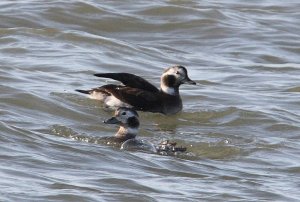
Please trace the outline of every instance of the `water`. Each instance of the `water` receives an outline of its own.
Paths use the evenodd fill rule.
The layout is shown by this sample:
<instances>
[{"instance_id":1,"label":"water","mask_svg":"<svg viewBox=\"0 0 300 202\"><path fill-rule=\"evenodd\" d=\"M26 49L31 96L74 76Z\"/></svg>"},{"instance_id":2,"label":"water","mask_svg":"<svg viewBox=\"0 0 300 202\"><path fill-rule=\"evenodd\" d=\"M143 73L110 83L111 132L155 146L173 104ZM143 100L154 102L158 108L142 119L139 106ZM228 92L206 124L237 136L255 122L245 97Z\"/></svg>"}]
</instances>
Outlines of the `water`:
<instances>
[{"instance_id":1,"label":"water","mask_svg":"<svg viewBox=\"0 0 300 202\"><path fill-rule=\"evenodd\" d=\"M195 1L92 1L72 1L60 0L52 1L1 1L0 6L0 135L0 201L296 201L300 201L300 162L299 157L300 149L300 79L300 17L298 1L215 1L211 0ZM141 129L139 138L155 143L165 139L173 140L188 148L189 153L179 157L163 156L140 152L122 151L111 146L95 143L95 138L113 135L118 128L101 123L113 114L105 109L96 101L91 100L73 91L77 89L96 87L112 81L91 76L95 72L128 72L140 75L157 85L163 69L174 64L187 66L191 79L197 81L198 86L181 86L184 108L182 113L168 117L159 114L141 113Z\"/></svg>"}]
</instances>

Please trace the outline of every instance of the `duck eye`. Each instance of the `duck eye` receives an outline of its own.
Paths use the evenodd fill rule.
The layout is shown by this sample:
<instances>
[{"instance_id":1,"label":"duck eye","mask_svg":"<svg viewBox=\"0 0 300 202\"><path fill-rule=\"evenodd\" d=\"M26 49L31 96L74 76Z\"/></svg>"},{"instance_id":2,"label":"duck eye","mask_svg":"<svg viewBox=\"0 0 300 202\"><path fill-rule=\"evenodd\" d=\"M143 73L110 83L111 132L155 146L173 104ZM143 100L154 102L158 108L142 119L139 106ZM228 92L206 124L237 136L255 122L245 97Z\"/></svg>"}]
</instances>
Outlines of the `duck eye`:
<instances>
[{"instance_id":1,"label":"duck eye","mask_svg":"<svg viewBox=\"0 0 300 202\"><path fill-rule=\"evenodd\" d=\"M122 112L121 115L126 115L126 112Z\"/></svg>"},{"instance_id":2,"label":"duck eye","mask_svg":"<svg viewBox=\"0 0 300 202\"><path fill-rule=\"evenodd\" d=\"M180 72L178 71L176 71L176 74L180 74Z\"/></svg>"}]
</instances>

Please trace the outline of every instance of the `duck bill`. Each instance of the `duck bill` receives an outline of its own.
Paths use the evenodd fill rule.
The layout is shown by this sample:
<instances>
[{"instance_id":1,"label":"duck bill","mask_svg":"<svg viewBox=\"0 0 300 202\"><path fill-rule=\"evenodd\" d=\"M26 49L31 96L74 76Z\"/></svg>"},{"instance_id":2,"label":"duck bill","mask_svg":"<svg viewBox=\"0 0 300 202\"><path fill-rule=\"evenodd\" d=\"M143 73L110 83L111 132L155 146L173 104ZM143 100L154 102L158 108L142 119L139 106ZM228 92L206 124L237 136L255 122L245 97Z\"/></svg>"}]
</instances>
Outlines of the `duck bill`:
<instances>
[{"instance_id":1,"label":"duck bill","mask_svg":"<svg viewBox=\"0 0 300 202\"><path fill-rule=\"evenodd\" d=\"M188 77L186 79L182 81L182 84L185 84L196 85L196 82L192 80Z\"/></svg>"},{"instance_id":2,"label":"duck bill","mask_svg":"<svg viewBox=\"0 0 300 202\"><path fill-rule=\"evenodd\" d=\"M120 124L121 122L115 117L113 117L104 121L105 124Z\"/></svg>"}]
</instances>

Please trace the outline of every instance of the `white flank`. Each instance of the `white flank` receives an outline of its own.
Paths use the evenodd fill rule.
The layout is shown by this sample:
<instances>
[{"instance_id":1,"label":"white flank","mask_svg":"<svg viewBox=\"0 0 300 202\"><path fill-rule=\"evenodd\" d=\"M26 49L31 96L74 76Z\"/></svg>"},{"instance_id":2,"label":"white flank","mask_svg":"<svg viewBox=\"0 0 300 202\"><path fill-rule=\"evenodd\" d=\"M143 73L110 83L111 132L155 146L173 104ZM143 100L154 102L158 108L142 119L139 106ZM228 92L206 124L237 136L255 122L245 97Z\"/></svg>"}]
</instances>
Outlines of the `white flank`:
<instances>
[{"instance_id":1,"label":"white flank","mask_svg":"<svg viewBox=\"0 0 300 202\"><path fill-rule=\"evenodd\" d=\"M93 91L90 95L89 93L89 98L103 101L103 100L108 96L100 92Z\"/></svg>"},{"instance_id":2,"label":"white flank","mask_svg":"<svg viewBox=\"0 0 300 202\"><path fill-rule=\"evenodd\" d=\"M124 102L123 102L117 98L113 96L109 96L100 92L97 92L96 91L92 92L89 96L89 98L98 100L103 101L106 106L111 107L127 107L131 108L132 106Z\"/></svg>"},{"instance_id":3,"label":"white flank","mask_svg":"<svg viewBox=\"0 0 300 202\"><path fill-rule=\"evenodd\" d=\"M107 96L105 100L104 99L104 103L106 106L113 107L132 107L132 106L124 102L123 102L117 98L113 96Z\"/></svg>"}]
</instances>

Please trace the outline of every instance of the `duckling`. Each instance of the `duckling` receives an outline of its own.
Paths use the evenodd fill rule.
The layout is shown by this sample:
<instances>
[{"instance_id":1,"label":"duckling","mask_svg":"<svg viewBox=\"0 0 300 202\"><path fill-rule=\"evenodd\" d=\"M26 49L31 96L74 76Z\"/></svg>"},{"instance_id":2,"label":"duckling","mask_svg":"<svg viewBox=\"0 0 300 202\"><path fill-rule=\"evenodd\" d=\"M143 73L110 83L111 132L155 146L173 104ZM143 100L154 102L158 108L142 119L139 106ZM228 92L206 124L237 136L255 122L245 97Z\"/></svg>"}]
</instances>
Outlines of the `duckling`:
<instances>
[{"instance_id":1,"label":"duckling","mask_svg":"<svg viewBox=\"0 0 300 202\"><path fill-rule=\"evenodd\" d=\"M181 84L187 84L196 85L196 82L191 80L188 76L187 69L179 64L168 68L164 71L161 77L160 90L146 80L141 77L128 73L99 73L94 75L98 77L109 78L119 81L124 85L118 85L110 84L88 90L75 90L78 92L88 94L90 98L99 100L103 102L106 107L128 107L140 111L146 111L156 113L160 113L168 115L170 114L174 114L182 110L182 101L179 92L179 88Z\"/></svg>"}]
</instances>

